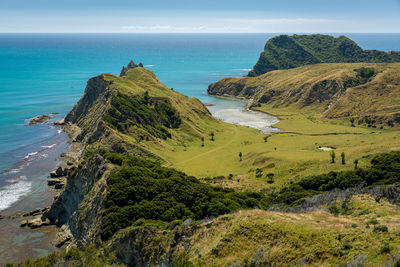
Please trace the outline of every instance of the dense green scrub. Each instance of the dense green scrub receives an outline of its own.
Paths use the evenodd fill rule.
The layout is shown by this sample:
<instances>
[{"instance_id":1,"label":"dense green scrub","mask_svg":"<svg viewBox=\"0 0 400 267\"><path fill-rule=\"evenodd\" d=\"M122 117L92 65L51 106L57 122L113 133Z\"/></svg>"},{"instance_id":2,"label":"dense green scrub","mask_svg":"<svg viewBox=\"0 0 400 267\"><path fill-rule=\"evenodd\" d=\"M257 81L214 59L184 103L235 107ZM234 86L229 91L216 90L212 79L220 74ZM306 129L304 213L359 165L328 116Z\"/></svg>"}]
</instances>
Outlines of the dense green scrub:
<instances>
[{"instance_id":1,"label":"dense green scrub","mask_svg":"<svg viewBox=\"0 0 400 267\"><path fill-rule=\"evenodd\" d=\"M400 152L394 151L393 152L381 154L375 157L371 160L371 167L364 169L356 169L352 171L332 172L325 174L312 176L304 178L297 182L289 186L284 188L277 193L268 195L267 200L268 204L283 204L292 206L296 206L302 202L307 198L311 196L335 189L347 189L362 185L365 186L370 186L396 184L400 182Z\"/></svg>"},{"instance_id":2,"label":"dense green scrub","mask_svg":"<svg viewBox=\"0 0 400 267\"><path fill-rule=\"evenodd\" d=\"M260 207L261 194L253 193L240 193L202 183L194 177L189 176L172 168L161 167L158 163L124 154L107 153L103 154L110 162L119 166L115 171L111 173L107 180L108 186L105 208L103 214L102 237L106 241L116 232L131 225L141 219L165 222L169 222L191 218L196 220L228 213L240 209L246 209Z\"/></svg>"},{"instance_id":3,"label":"dense green scrub","mask_svg":"<svg viewBox=\"0 0 400 267\"><path fill-rule=\"evenodd\" d=\"M181 125L181 120L178 113L167 101L157 100L148 96L146 92L143 97L129 95L118 92L115 96L112 97L111 106L103 117L108 124L122 132L127 133L133 128L131 127L144 128L147 133L158 138L166 139L172 137L168 130L170 128L177 128Z\"/></svg>"},{"instance_id":4,"label":"dense green scrub","mask_svg":"<svg viewBox=\"0 0 400 267\"><path fill-rule=\"evenodd\" d=\"M127 155L111 153L104 153L105 157L112 163L119 166L108 178L108 188L105 209L103 213L102 238L106 240L119 230L127 227L141 220L149 220L153 223L158 222L169 222L191 218L197 220L229 213L241 209L248 209L256 207L264 208L273 205L295 206L303 202L306 198L335 189L346 189L361 186L371 186L389 184L395 184L400 182L400 152L390 152L374 157L371 161L371 167L364 169L356 169L352 171L335 172L307 177L282 189L278 192L265 195L254 193L244 193L205 184L195 178L171 168L160 167L159 163Z\"/></svg>"},{"instance_id":5,"label":"dense green scrub","mask_svg":"<svg viewBox=\"0 0 400 267\"><path fill-rule=\"evenodd\" d=\"M272 38L266 43L264 50L261 54L257 63L249 73L248 76L257 76L273 70L293 68L312 64L323 63L352 63L356 62L375 63L400 62L400 52L386 52L374 50L364 50L353 41L345 36L341 36L337 38L332 36L315 34L316 35L295 35L291 36L283 35Z\"/></svg>"}]
</instances>

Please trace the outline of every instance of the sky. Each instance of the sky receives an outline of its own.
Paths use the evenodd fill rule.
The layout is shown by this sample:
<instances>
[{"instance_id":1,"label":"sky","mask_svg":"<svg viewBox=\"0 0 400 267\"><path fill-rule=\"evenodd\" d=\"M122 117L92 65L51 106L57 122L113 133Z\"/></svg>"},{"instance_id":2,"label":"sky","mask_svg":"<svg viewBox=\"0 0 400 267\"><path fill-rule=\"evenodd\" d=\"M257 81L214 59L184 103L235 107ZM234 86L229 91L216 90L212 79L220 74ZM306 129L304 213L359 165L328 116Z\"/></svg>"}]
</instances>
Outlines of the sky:
<instances>
[{"instance_id":1,"label":"sky","mask_svg":"<svg viewBox=\"0 0 400 267\"><path fill-rule=\"evenodd\" d=\"M400 33L400 0L251 0L200 0L195 1L185 0L87 0L0 0L0 32L5 33L389 33Z\"/></svg>"}]
</instances>

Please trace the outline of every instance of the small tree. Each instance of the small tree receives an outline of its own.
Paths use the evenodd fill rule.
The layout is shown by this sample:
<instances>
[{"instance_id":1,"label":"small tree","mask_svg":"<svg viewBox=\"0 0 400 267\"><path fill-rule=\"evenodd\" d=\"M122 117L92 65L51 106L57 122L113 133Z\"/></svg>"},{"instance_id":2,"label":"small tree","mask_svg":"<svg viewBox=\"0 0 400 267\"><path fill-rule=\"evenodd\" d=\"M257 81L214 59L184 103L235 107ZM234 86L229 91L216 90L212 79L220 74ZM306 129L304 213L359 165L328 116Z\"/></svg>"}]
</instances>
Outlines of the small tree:
<instances>
[{"instance_id":1,"label":"small tree","mask_svg":"<svg viewBox=\"0 0 400 267\"><path fill-rule=\"evenodd\" d=\"M209 140L214 141L214 136L215 136L214 132L212 132L210 133L211 139Z\"/></svg>"},{"instance_id":2,"label":"small tree","mask_svg":"<svg viewBox=\"0 0 400 267\"><path fill-rule=\"evenodd\" d=\"M274 173L268 173L267 175L266 173L267 179L268 177L267 182L271 184L272 183L274 183L274 178L273 180L274 176Z\"/></svg>"},{"instance_id":3,"label":"small tree","mask_svg":"<svg viewBox=\"0 0 400 267\"><path fill-rule=\"evenodd\" d=\"M256 170L256 176L257 178L262 177L263 173L262 169L258 168Z\"/></svg>"},{"instance_id":4,"label":"small tree","mask_svg":"<svg viewBox=\"0 0 400 267\"><path fill-rule=\"evenodd\" d=\"M345 165L346 164L345 159L345 154L343 151L341 154L341 161L342 165Z\"/></svg>"},{"instance_id":5,"label":"small tree","mask_svg":"<svg viewBox=\"0 0 400 267\"><path fill-rule=\"evenodd\" d=\"M270 135L266 135L265 137L264 135L264 141L265 143L268 142L268 137L269 139Z\"/></svg>"},{"instance_id":6,"label":"small tree","mask_svg":"<svg viewBox=\"0 0 400 267\"><path fill-rule=\"evenodd\" d=\"M354 162L354 168L357 169L358 167L358 159L355 159Z\"/></svg>"},{"instance_id":7,"label":"small tree","mask_svg":"<svg viewBox=\"0 0 400 267\"><path fill-rule=\"evenodd\" d=\"M333 150L330 152L331 162L331 163L335 163L335 157L336 159L335 152Z\"/></svg>"},{"instance_id":8,"label":"small tree","mask_svg":"<svg viewBox=\"0 0 400 267\"><path fill-rule=\"evenodd\" d=\"M242 152L239 152L239 156L241 162L242 160Z\"/></svg>"},{"instance_id":9,"label":"small tree","mask_svg":"<svg viewBox=\"0 0 400 267\"><path fill-rule=\"evenodd\" d=\"M149 104L150 102L149 92L147 91L146 90L143 97L145 104Z\"/></svg>"},{"instance_id":10,"label":"small tree","mask_svg":"<svg viewBox=\"0 0 400 267\"><path fill-rule=\"evenodd\" d=\"M203 148L204 146L204 137L201 137L202 144L201 145Z\"/></svg>"},{"instance_id":11,"label":"small tree","mask_svg":"<svg viewBox=\"0 0 400 267\"><path fill-rule=\"evenodd\" d=\"M356 126L354 124L355 119L354 118L350 118L351 126L352 127Z\"/></svg>"}]
</instances>

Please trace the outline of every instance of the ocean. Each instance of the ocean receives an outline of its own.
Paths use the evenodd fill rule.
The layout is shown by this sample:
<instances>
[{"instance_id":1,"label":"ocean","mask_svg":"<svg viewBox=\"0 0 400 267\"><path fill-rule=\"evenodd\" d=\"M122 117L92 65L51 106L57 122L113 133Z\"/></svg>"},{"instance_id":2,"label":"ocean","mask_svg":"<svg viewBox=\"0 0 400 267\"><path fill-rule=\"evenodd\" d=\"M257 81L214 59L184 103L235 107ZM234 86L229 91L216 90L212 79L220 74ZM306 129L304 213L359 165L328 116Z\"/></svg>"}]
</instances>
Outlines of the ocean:
<instances>
[{"instance_id":1,"label":"ocean","mask_svg":"<svg viewBox=\"0 0 400 267\"><path fill-rule=\"evenodd\" d=\"M206 91L208 85L224 77L246 75L255 63L267 40L278 34L0 34L0 213L5 214L17 210L28 210L38 205L44 206L49 204L52 200L40 201L41 197L46 190L46 179L49 171L56 167L58 155L66 149L66 135L50 123L40 125L26 126L30 119L38 115L57 113L50 122L63 117L81 97L88 79L101 73L119 74L122 67L132 60L143 63L145 67L153 71L162 82L175 90L215 106L210 108L215 116L232 123L239 123L258 128L267 128L273 122L273 118L265 125L258 119L252 121L253 115L246 113L234 116L243 106L243 102L224 100L207 96ZM345 34L365 49L392 50L400 50L400 34Z\"/></svg>"}]
</instances>

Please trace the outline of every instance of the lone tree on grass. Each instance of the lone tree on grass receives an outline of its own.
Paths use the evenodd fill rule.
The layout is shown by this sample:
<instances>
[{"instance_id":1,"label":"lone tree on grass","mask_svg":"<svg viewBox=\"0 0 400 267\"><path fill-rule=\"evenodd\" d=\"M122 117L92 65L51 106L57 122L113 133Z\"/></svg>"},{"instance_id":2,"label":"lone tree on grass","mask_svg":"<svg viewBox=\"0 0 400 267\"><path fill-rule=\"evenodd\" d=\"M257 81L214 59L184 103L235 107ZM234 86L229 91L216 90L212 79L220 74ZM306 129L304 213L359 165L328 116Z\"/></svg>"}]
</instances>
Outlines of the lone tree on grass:
<instances>
[{"instance_id":1,"label":"lone tree on grass","mask_svg":"<svg viewBox=\"0 0 400 267\"><path fill-rule=\"evenodd\" d=\"M242 152L239 152L239 156L241 162L242 160Z\"/></svg>"},{"instance_id":2,"label":"lone tree on grass","mask_svg":"<svg viewBox=\"0 0 400 267\"><path fill-rule=\"evenodd\" d=\"M263 173L262 169L258 168L256 170L256 176L257 178L262 177Z\"/></svg>"},{"instance_id":3,"label":"lone tree on grass","mask_svg":"<svg viewBox=\"0 0 400 267\"><path fill-rule=\"evenodd\" d=\"M358 159L355 159L354 162L354 168L357 169L358 169Z\"/></svg>"},{"instance_id":4,"label":"lone tree on grass","mask_svg":"<svg viewBox=\"0 0 400 267\"><path fill-rule=\"evenodd\" d=\"M342 165L345 165L346 163L345 158L345 154L343 151L341 154L341 161Z\"/></svg>"},{"instance_id":5,"label":"lone tree on grass","mask_svg":"<svg viewBox=\"0 0 400 267\"><path fill-rule=\"evenodd\" d=\"M214 141L214 136L215 136L214 132L212 132L210 133L211 139L209 140Z\"/></svg>"},{"instance_id":6,"label":"lone tree on grass","mask_svg":"<svg viewBox=\"0 0 400 267\"><path fill-rule=\"evenodd\" d=\"M267 173L266 175L268 179L267 182L271 184L272 183L274 183L274 178L273 180L274 176L274 173Z\"/></svg>"},{"instance_id":7,"label":"lone tree on grass","mask_svg":"<svg viewBox=\"0 0 400 267\"><path fill-rule=\"evenodd\" d=\"M354 126L355 119L354 118L350 118L351 126L351 127L355 127L355 124Z\"/></svg>"},{"instance_id":8,"label":"lone tree on grass","mask_svg":"<svg viewBox=\"0 0 400 267\"><path fill-rule=\"evenodd\" d=\"M203 148L204 146L204 137L201 137L202 144L201 145Z\"/></svg>"},{"instance_id":9,"label":"lone tree on grass","mask_svg":"<svg viewBox=\"0 0 400 267\"><path fill-rule=\"evenodd\" d=\"M336 156L334 151L333 150L330 152L331 162L331 163L335 163L335 160Z\"/></svg>"},{"instance_id":10,"label":"lone tree on grass","mask_svg":"<svg viewBox=\"0 0 400 267\"><path fill-rule=\"evenodd\" d=\"M264 141L265 143L268 142L268 137L269 139L270 135L266 135L265 137L264 135Z\"/></svg>"}]
</instances>

